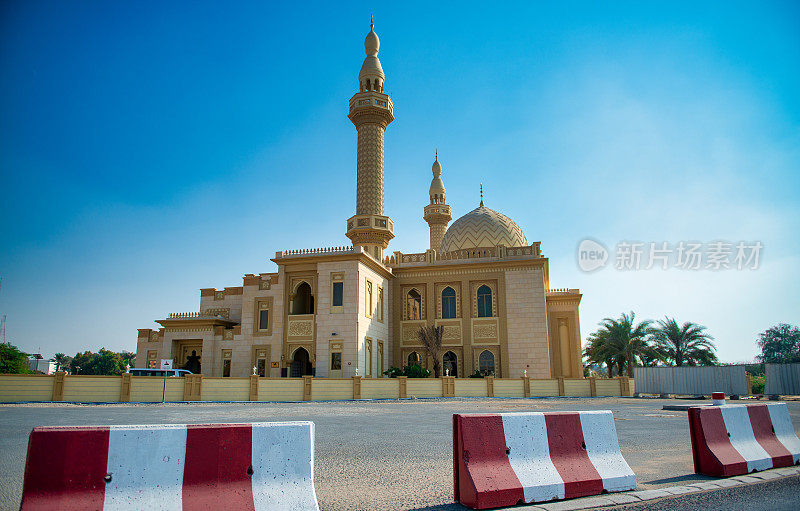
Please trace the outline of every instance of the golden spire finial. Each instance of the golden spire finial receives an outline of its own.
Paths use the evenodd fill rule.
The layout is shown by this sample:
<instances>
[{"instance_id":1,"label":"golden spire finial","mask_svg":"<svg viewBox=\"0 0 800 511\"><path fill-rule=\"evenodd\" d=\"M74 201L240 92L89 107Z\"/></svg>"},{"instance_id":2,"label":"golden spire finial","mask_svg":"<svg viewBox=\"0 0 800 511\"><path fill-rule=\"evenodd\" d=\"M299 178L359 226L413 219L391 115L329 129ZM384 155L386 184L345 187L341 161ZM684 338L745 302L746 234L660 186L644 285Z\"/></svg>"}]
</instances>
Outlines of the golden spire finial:
<instances>
[{"instance_id":1,"label":"golden spire finial","mask_svg":"<svg viewBox=\"0 0 800 511\"><path fill-rule=\"evenodd\" d=\"M484 205L483 198L483 194L482 183L480 183L480 198L481 198L480 202L480 206L483 207Z\"/></svg>"},{"instance_id":2,"label":"golden spire finial","mask_svg":"<svg viewBox=\"0 0 800 511\"><path fill-rule=\"evenodd\" d=\"M374 26L374 19L373 14L371 14L371 18L370 25L371 30L373 30Z\"/></svg>"},{"instance_id":3,"label":"golden spire finial","mask_svg":"<svg viewBox=\"0 0 800 511\"><path fill-rule=\"evenodd\" d=\"M435 151L435 161L438 161L438 147Z\"/></svg>"}]
</instances>

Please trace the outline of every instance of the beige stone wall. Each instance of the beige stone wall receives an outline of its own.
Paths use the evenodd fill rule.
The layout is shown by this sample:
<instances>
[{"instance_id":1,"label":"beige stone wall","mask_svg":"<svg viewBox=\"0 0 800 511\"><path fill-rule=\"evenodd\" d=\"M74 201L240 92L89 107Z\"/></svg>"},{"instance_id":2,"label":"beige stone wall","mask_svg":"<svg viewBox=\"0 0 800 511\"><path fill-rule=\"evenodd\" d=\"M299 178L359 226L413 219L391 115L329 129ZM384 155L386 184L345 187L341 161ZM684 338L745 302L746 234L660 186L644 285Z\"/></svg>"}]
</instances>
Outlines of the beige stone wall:
<instances>
[{"instance_id":1,"label":"beige stone wall","mask_svg":"<svg viewBox=\"0 0 800 511\"><path fill-rule=\"evenodd\" d=\"M277 280L269 275L262 275L262 282L270 278L269 289L261 289L267 286L257 283L245 285L242 296L241 333L234 336L233 341L221 341L216 349L219 353L223 349L232 349L232 363L231 376L247 376L251 374L254 363L253 352L253 346L269 346L270 358L267 376L274 377L280 377L280 368L271 368L272 362L280 363L282 350L283 318L284 302L283 304L284 282L279 273ZM256 321L256 304L259 299L272 298L272 306L270 313L272 324L272 328L269 335L257 332ZM214 374L221 376L221 372Z\"/></svg>"},{"instance_id":2,"label":"beige stone wall","mask_svg":"<svg viewBox=\"0 0 800 511\"><path fill-rule=\"evenodd\" d=\"M321 263L317 264L318 280L318 294L315 298L316 310L316 377L329 377L330 360L329 349L331 341L343 343L342 356L342 377L348 377L352 376L357 365L357 352L358 346L357 323L359 293L358 288L358 262L354 260ZM331 273L344 273L343 300L343 308L339 311L333 312L331 306L332 298Z\"/></svg>"},{"instance_id":3,"label":"beige stone wall","mask_svg":"<svg viewBox=\"0 0 800 511\"><path fill-rule=\"evenodd\" d=\"M358 359L359 375L366 376L366 347L365 340L368 338L372 340L372 377L384 377L379 372L379 366L377 358L378 351L377 346L379 341L383 341L383 370L388 370L393 346L389 333L391 318L390 311L391 302L388 297L391 293L388 279L363 264L358 262L358 312L357 317ZM366 284L368 279L372 283L373 291L373 304L374 310L371 318L366 315L367 305L367 295ZM377 313L378 301L378 287L383 288L383 319L381 322Z\"/></svg>"},{"instance_id":4,"label":"beige stone wall","mask_svg":"<svg viewBox=\"0 0 800 511\"><path fill-rule=\"evenodd\" d=\"M547 307L549 334L549 341L551 357L551 373L553 377L566 377L579 378L583 377L583 370L579 315L579 296L551 296L547 297ZM566 353L567 361L563 360ZM568 371L563 371L566 366Z\"/></svg>"},{"instance_id":5,"label":"beige stone wall","mask_svg":"<svg viewBox=\"0 0 800 511\"><path fill-rule=\"evenodd\" d=\"M235 294L221 290L221 299L214 295L202 296L201 294L200 311L204 312L209 309L229 309L229 319L236 321L241 321L243 308L243 294Z\"/></svg>"},{"instance_id":6,"label":"beige stone wall","mask_svg":"<svg viewBox=\"0 0 800 511\"><path fill-rule=\"evenodd\" d=\"M541 268L522 268L520 269L511 269L505 273L506 311L508 346L509 373L506 377L520 377L525 369L530 378L550 378L550 365L547 321L543 273Z\"/></svg>"}]
</instances>

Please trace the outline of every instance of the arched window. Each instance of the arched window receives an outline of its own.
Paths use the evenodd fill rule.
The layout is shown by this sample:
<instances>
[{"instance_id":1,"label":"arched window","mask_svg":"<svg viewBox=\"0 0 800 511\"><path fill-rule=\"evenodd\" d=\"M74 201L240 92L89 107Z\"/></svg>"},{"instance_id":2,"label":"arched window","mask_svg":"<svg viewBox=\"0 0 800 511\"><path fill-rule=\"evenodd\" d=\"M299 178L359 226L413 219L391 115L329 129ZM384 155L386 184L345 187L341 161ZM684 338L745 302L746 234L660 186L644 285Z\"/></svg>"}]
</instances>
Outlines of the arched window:
<instances>
[{"instance_id":1,"label":"arched window","mask_svg":"<svg viewBox=\"0 0 800 511\"><path fill-rule=\"evenodd\" d=\"M451 351L449 351L444 354L443 359L443 363L444 375L454 376L457 377L457 358L456 354Z\"/></svg>"},{"instance_id":2,"label":"arched window","mask_svg":"<svg viewBox=\"0 0 800 511\"><path fill-rule=\"evenodd\" d=\"M456 293L453 288L447 286L442 292L442 318L446 319L455 318L456 316Z\"/></svg>"},{"instance_id":3,"label":"arched window","mask_svg":"<svg viewBox=\"0 0 800 511\"><path fill-rule=\"evenodd\" d=\"M492 306L492 291L488 286L484 285L479 287L477 294L478 317L493 317Z\"/></svg>"},{"instance_id":4,"label":"arched window","mask_svg":"<svg viewBox=\"0 0 800 511\"><path fill-rule=\"evenodd\" d=\"M421 297L418 291L413 289L407 293L407 305L406 320L417 320L421 319Z\"/></svg>"},{"instance_id":5,"label":"arched window","mask_svg":"<svg viewBox=\"0 0 800 511\"><path fill-rule=\"evenodd\" d=\"M311 289L309 283L303 282L296 288L295 295L292 301L292 314L313 314L313 297L311 293Z\"/></svg>"},{"instance_id":6,"label":"arched window","mask_svg":"<svg viewBox=\"0 0 800 511\"><path fill-rule=\"evenodd\" d=\"M421 365L421 357L419 353L415 351L409 354L408 357L407 361L409 366L414 365Z\"/></svg>"},{"instance_id":7,"label":"arched window","mask_svg":"<svg viewBox=\"0 0 800 511\"><path fill-rule=\"evenodd\" d=\"M495 358L493 353L488 350L484 350L479 357L479 367L482 374L486 376L495 374Z\"/></svg>"}]
</instances>

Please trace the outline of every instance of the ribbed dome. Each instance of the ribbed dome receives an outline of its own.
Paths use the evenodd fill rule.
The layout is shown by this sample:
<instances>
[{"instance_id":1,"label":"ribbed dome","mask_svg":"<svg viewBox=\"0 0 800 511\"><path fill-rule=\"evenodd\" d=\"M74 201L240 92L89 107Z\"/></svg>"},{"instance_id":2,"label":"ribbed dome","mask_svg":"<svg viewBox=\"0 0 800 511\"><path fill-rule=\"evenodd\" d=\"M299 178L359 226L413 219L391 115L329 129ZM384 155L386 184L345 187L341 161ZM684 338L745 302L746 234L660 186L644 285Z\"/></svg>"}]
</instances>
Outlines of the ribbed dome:
<instances>
[{"instance_id":1,"label":"ribbed dome","mask_svg":"<svg viewBox=\"0 0 800 511\"><path fill-rule=\"evenodd\" d=\"M456 220L448 229L443 239L441 248L442 252L479 248L489 248L501 245L508 247L520 247L529 245L524 234L514 221L504 215L482 205Z\"/></svg>"}]
</instances>

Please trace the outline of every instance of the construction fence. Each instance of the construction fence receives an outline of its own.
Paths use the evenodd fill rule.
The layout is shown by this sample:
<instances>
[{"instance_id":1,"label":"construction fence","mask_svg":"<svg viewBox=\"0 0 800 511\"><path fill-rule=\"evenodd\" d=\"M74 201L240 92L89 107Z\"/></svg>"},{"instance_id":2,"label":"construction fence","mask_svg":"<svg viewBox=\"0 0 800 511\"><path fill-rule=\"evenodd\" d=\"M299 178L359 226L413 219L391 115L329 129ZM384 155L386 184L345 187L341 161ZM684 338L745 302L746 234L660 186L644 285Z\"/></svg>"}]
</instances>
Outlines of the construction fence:
<instances>
[{"instance_id":1,"label":"construction fence","mask_svg":"<svg viewBox=\"0 0 800 511\"><path fill-rule=\"evenodd\" d=\"M630 396L634 394L634 379L623 377L609 379L595 378L575 378L534 379L525 377L516 379L484 378L459 378L447 376L439 378L365 378L358 376L344 379L304 377L298 378L266 378L255 376L240 378L206 377L199 375L165 378L124 374L120 376L98 376L70 375L60 372L53 375L0 375L0 402L51 402L105 403L122 402L244 401L286 402L367 399L392 399L458 397L499 397L516 398L565 396L569 397Z\"/></svg>"},{"instance_id":2,"label":"construction fence","mask_svg":"<svg viewBox=\"0 0 800 511\"><path fill-rule=\"evenodd\" d=\"M771 395L800 395L800 364L796 363L794 364L765 364L765 385L764 394Z\"/></svg>"},{"instance_id":3,"label":"construction fence","mask_svg":"<svg viewBox=\"0 0 800 511\"><path fill-rule=\"evenodd\" d=\"M634 374L637 384L636 392L642 394L709 395L714 392L723 392L727 395L750 395L744 364L725 366L691 367L635 367Z\"/></svg>"}]
</instances>

